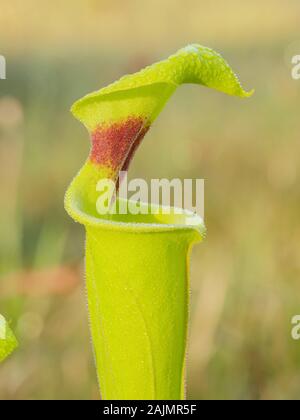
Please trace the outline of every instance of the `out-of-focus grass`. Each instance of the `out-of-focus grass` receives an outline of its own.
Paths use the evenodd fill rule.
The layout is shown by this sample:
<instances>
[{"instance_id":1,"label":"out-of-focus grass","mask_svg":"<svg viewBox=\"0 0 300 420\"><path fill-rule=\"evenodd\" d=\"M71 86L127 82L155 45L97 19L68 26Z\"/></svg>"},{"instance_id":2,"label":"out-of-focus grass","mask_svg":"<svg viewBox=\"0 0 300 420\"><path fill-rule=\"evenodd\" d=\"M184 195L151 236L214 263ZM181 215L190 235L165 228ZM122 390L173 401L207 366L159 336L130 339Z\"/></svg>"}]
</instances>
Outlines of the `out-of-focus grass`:
<instances>
[{"instance_id":1,"label":"out-of-focus grass","mask_svg":"<svg viewBox=\"0 0 300 420\"><path fill-rule=\"evenodd\" d=\"M246 88L256 87L255 97L245 102L194 86L179 90L149 133L135 159L131 171L132 177L203 177L206 181L206 219L208 238L194 251L192 269L192 320L188 368L188 396L195 398L299 398L300 344L290 339L290 318L299 311L300 281L299 167L300 161L299 122L300 84L290 78L289 55L290 47L297 39L295 21L300 6L294 1L280 2L271 0L263 3L254 1L246 7L235 1L228 1L226 12L204 2L187 2L161 6L156 28L144 16L156 17L155 10L144 1L145 11L135 1L123 2L72 2L71 15L75 21L63 22L49 3L51 20L42 11L28 14L28 23L20 13L26 7L30 11L35 1L6 3L0 17L0 22L19 22L19 31L13 34L1 24L0 29L8 65L8 79L0 82L0 176L1 180L0 267L0 311L10 318L20 343L18 351L0 367L0 398L97 398L98 394L90 343L82 279L83 231L65 216L63 198L66 187L87 156L89 146L86 132L68 113L69 106L78 97L173 51L191 41L206 43L222 51L241 76ZM171 9L174 22L172 30L167 16ZM73 27L81 25L80 37Z\"/></svg>"}]
</instances>

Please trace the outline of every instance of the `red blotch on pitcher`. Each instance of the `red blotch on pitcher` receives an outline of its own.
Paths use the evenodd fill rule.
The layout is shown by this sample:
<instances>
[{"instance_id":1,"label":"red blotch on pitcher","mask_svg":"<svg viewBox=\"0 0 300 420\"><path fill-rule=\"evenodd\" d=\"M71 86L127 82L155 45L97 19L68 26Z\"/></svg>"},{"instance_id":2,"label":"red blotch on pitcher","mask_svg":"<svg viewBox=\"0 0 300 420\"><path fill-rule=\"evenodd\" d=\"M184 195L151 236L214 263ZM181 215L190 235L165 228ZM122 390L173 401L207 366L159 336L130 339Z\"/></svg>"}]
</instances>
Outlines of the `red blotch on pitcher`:
<instances>
[{"instance_id":1,"label":"red blotch on pitcher","mask_svg":"<svg viewBox=\"0 0 300 420\"><path fill-rule=\"evenodd\" d=\"M127 170L130 162L136 150L149 128L144 119L140 117L132 117L120 122L115 122L109 125L99 126L92 134L91 138L92 142L92 146L90 155L90 159L93 163L109 167L114 171Z\"/></svg>"}]
</instances>

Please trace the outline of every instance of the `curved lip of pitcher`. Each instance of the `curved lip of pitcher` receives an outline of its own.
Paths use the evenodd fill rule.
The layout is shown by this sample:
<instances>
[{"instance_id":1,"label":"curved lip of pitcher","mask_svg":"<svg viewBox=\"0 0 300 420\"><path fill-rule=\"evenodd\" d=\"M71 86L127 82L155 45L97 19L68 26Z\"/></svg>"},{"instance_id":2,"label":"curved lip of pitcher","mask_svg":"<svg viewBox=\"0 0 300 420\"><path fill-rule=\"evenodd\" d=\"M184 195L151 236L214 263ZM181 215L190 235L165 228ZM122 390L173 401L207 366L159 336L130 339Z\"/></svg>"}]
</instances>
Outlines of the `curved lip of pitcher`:
<instances>
[{"instance_id":1,"label":"curved lip of pitcher","mask_svg":"<svg viewBox=\"0 0 300 420\"><path fill-rule=\"evenodd\" d=\"M151 217L158 220L153 222L126 221L114 220L118 215L111 215L110 219L103 217L90 214L82 210L71 200L66 206L66 209L72 218L76 221L88 227L96 227L108 229L119 230L136 233L142 232L144 233L149 232L184 231L193 231L198 233L202 239L205 237L206 231L205 225L203 219L197 214L185 209L181 209L177 207L172 207L150 203L140 202L140 206L152 206L152 208L161 209L172 209L173 211L177 210L181 212L180 214L148 214L142 216ZM166 220L171 217L172 215L173 221L169 223L163 220L165 218ZM120 200L130 202L131 200L120 199ZM134 217L138 218L139 214ZM178 219L178 223L174 220ZM159 219L161 216L162 220Z\"/></svg>"}]
</instances>

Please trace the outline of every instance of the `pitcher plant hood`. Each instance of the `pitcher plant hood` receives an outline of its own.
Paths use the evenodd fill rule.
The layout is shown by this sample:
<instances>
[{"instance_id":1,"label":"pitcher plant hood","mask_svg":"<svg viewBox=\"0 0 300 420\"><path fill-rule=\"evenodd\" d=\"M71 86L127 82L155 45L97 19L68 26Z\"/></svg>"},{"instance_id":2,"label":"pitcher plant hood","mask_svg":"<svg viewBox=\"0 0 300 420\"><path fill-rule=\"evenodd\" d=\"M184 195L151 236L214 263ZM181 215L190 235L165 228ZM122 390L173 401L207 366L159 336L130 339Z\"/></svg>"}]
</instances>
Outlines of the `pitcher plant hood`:
<instances>
[{"instance_id":1,"label":"pitcher plant hood","mask_svg":"<svg viewBox=\"0 0 300 420\"><path fill-rule=\"evenodd\" d=\"M74 103L71 110L74 116L85 125L90 135L92 145L89 157L79 174L73 182L66 196L66 209L73 218L83 223L88 223L94 205L96 201L96 185L100 178L109 178L116 181L121 170L127 170L135 152L150 127L170 97L181 84L192 83L212 88L224 93L244 98L248 97L253 93L243 90L238 78L229 65L220 54L209 48L196 44L191 44L180 50L166 59L147 67L136 73L125 76L110 85L88 95Z\"/></svg>"}]
</instances>

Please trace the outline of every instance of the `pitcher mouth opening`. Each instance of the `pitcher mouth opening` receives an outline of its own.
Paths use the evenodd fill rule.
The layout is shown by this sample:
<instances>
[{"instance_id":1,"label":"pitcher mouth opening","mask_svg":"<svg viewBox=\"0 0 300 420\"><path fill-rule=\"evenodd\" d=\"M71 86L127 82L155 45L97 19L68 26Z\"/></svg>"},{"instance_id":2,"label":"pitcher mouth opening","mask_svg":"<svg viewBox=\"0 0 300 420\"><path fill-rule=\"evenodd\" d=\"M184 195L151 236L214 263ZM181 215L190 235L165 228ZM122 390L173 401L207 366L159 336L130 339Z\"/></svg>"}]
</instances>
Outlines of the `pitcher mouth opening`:
<instances>
[{"instance_id":1,"label":"pitcher mouth opening","mask_svg":"<svg viewBox=\"0 0 300 420\"><path fill-rule=\"evenodd\" d=\"M137 215L129 212L121 215L118 211L114 214L98 214L95 206L85 205L82 201L75 198L74 195L70 197L71 191L69 190L66 195L65 203L67 211L74 220L88 227L94 227L135 232L154 232L177 231L192 231L198 234L200 241L205 237L206 229L203 219L197 214L189 210L155 204L151 203L139 202L139 207L140 211ZM132 204L136 205L135 201L118 198L116 201L117 209L119 205L126 206ZM151 211L147 212L151 205Z\"/></svg>"}]
</instances>

